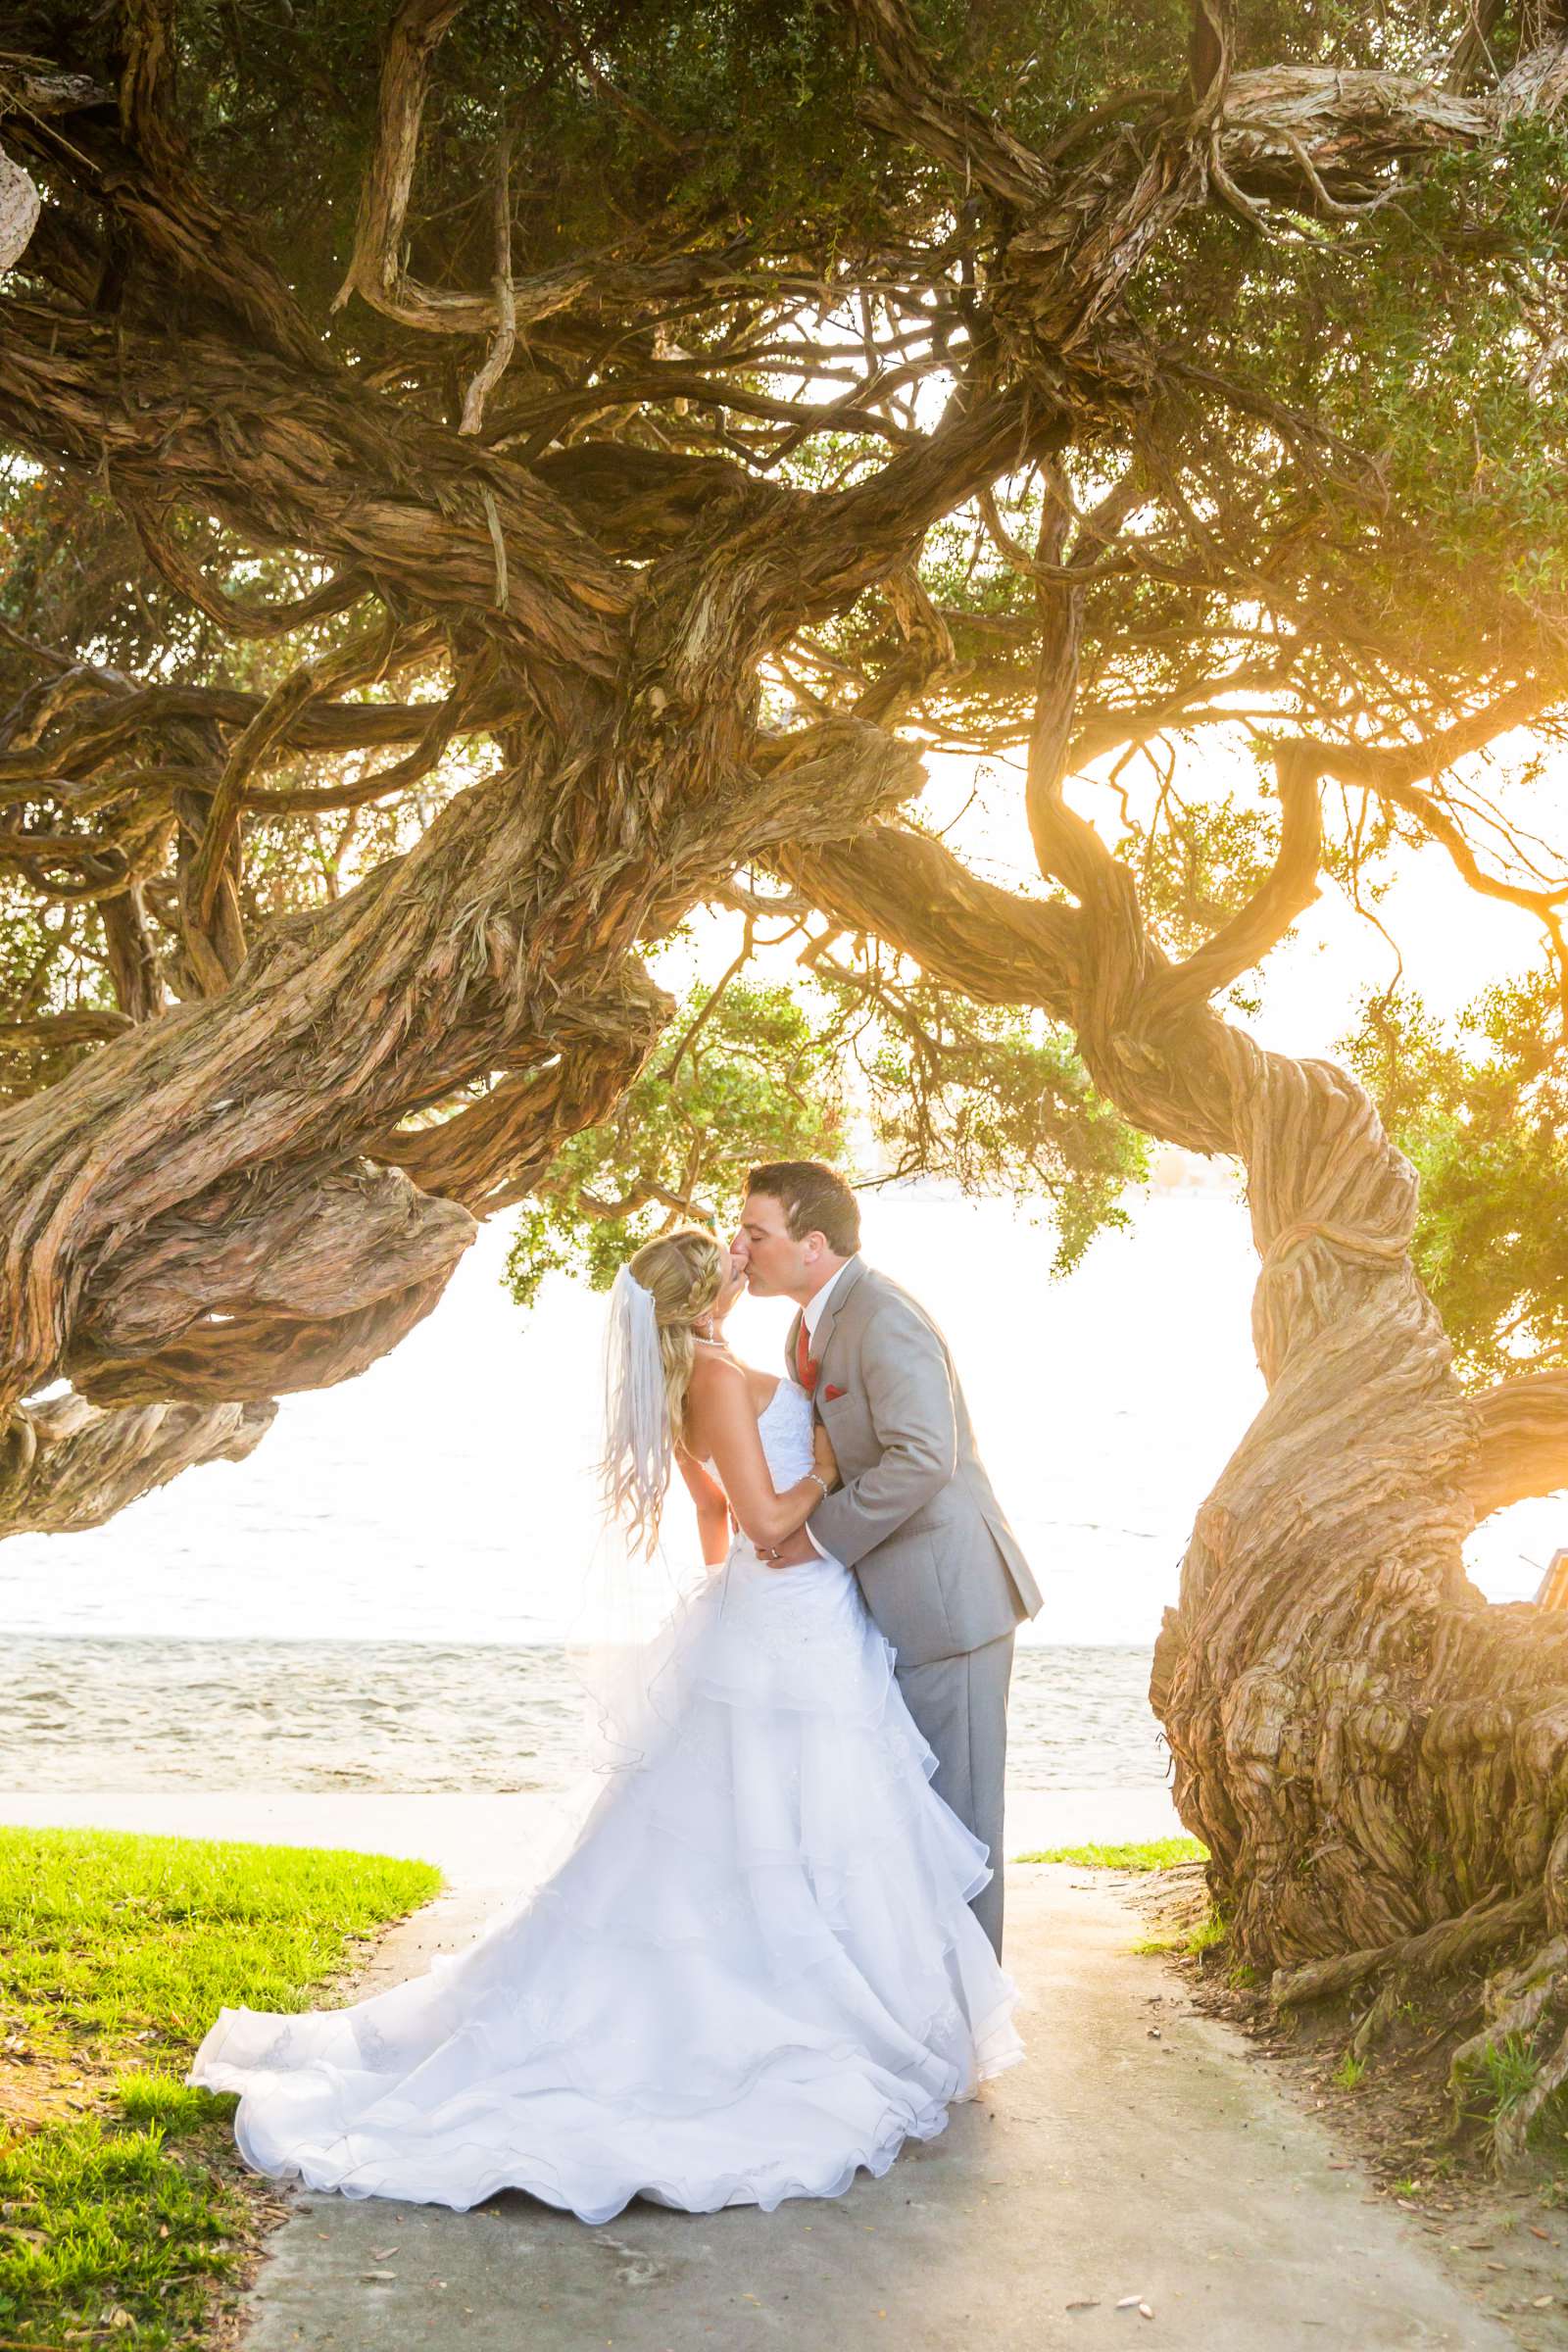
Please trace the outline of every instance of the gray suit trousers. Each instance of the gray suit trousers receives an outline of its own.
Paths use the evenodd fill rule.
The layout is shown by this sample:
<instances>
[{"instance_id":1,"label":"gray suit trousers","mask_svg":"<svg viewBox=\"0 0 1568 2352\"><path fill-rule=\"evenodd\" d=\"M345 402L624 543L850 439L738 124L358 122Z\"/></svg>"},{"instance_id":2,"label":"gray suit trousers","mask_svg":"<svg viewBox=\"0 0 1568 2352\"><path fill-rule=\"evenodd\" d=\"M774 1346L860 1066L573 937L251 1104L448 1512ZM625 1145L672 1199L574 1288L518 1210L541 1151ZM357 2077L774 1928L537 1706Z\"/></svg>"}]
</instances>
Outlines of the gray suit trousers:
<instances>
[{"instance_id":1,"label":"gray suit trousers","mask_svg":"<svg viewBox=\"0 0 1568 2352\"><path fill-rule=\"evenodd\" d=\"M1003 1832L1007 1697L1015 1636L1009 1633L971 1651L918 1665L897 1667L897 1678L910 1715L940 1760L932 1785L948 1805L988 1847L994 1876L970 1904L1000 1959L1003 1934L1004 1865Z\"/></svg>"}]
</instances>

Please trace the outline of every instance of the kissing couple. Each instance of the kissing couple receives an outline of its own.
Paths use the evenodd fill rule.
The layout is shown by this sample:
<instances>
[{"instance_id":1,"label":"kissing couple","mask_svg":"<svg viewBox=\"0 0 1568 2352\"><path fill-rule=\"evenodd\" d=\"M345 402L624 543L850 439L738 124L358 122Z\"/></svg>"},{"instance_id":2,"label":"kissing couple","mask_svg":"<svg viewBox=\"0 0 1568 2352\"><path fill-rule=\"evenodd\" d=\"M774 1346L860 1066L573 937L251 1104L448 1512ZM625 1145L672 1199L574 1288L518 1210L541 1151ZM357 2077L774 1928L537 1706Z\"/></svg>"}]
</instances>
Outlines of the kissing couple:
<instances>
[{"instance_id":1,"label":"kissing couple","mask_svg":"<svg viewBox=\"0 0 1568 2352\"><path fill-rule=\"evenodd\" d=\"M1001 1965L1006 1700L1015 1626L1041 1606L1038 1590L984 1472L947 1343L916 1300L859 1256L859 1206L836 1171L806 1160L754 1168L732 1247L692 1226L643 1244L616 1277L610 1300L603 1474L606 1518L635 1554L658 1546L676 1467L693 1498L707 1571L633 1662L639 1738L548 1879L460 1952L359 2003L291 2015L220 2008L185 2080L240 2096L233 2123L240 2155L256 2171L320 2190L467 2208L514 2187L599 2225L638 2196L691 2213L838 2194L945 2127L950 2106L1020 2057L1013 1984ZM797 1302L782 1378L738 1358L722 1328L742 1290Z\"/></svg>"}]
</instances>

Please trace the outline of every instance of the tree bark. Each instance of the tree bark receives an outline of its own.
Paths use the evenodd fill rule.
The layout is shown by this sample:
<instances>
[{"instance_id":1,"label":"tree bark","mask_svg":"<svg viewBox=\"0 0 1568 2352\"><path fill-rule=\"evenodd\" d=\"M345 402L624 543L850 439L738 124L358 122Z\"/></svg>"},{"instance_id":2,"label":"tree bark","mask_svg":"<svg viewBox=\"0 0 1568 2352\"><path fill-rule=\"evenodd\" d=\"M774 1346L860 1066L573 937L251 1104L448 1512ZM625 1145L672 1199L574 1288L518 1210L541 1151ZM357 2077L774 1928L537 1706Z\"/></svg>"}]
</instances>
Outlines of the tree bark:
<instances>
[{"instance_id":1,"label":"tree bark","mask_svg":"<svg viewBox=\"0 0 1568 2352\"><path fill-rule=\"evenodd\" d=\"M201 1463L243 1460L267 1433L277 1408L270 1402L224 1403L208 1408L184 1404L153 1404L134 1411L102 1411L74 1394L41 1400L14 1416L0 1450L0 1530L7 1534L74 1532L106 1523L130 1501Z\"/></svg>"},{"instance_id":2,"label":"tree bark","mask_svg":"<svg viewBox=\"0 0 1568 2352\"><path fill-rule=\"evenodd\" d=\"M182 1004L122 1033L54 1087L0 1118L0 1309L10 1340L0 1396L8 1412L62 1373L98 1405L250 1399L352 1377L430 1309L475 1229L474 1217L547 1167L568 1135L609 1111L659 1035L670 1007L640 970L633 944L665 928L745 858L874 814L916 787L918 755L879 730L839 720L767 745L750 735L736 705L663 733L662 710L637 702L614 728L564 759L474 785L449 805L415 848L343 898L266 935L220 997ZM514 1074L439 1125L402 1129L400 1122L500 1073ZM729 786L720 811L698 787L716 761Z\"/></svg>"}]
</instances>

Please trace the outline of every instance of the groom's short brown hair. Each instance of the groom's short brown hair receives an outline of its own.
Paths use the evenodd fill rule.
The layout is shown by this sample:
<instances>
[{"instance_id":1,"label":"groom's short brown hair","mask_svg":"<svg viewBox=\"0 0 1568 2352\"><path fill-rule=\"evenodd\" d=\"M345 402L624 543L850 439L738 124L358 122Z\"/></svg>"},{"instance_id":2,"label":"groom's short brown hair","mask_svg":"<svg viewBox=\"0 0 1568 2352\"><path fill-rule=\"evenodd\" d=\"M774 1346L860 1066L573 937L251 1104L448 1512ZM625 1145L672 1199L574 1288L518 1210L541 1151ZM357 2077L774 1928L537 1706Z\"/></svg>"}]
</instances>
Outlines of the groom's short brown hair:
<instances>
[{"instance_id":1,"label":"groom's short brown hair","mask_svg":"<svg viewBox=\"0 0 1568 2352\"><path fill-rule=\"evenodd\" d=\"M820 1232L836 1255L848 1258L859 1250L860 1220L858 1200L845 1179L833 1168L816 1160L771 1162L751 1169L747 1182L748 1194L759 1193L777 1199L784 1207L788 1232L797 1241L812 1230Z\"/></svg>"}]
</instances>

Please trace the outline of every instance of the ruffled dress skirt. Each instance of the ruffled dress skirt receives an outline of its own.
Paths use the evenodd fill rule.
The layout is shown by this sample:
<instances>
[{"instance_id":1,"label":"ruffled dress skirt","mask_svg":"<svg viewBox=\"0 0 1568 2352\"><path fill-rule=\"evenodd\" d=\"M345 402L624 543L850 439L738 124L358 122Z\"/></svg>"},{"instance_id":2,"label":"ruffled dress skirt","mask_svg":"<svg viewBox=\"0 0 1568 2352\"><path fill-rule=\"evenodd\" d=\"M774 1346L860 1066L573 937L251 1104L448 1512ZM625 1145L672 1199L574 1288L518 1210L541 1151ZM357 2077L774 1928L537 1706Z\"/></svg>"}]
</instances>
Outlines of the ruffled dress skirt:
<instances>
[{"instance_id":1,"label":"ruffled dress skirt","mask_svg":"<svg viewBox=\"0 0 1568 2352\"><path fill-rule=\"evenodd\" d=\"M1022 2054L1010 2016L1016 1993L967 1904L991 1875L986 1849L929 1786L937 1761L911 1720L853 1574L833 1560L769 1571L744 1542L667 1630L658 1677L661 1729L638 1763L609 1780L553 1876L460 1953L436 1958L427 1973L345 2007L290 2015L222 2008L185 2080L240 2098L233 2125L240 2155L257 2172L319 2190L470 2208L504 2188L517 2188L597 2225L639 2195L688 2212L842 2194L858 2171L885 2173L904 2142L940 2133L951 2106Z\"/></svg>"}]
</instances>

